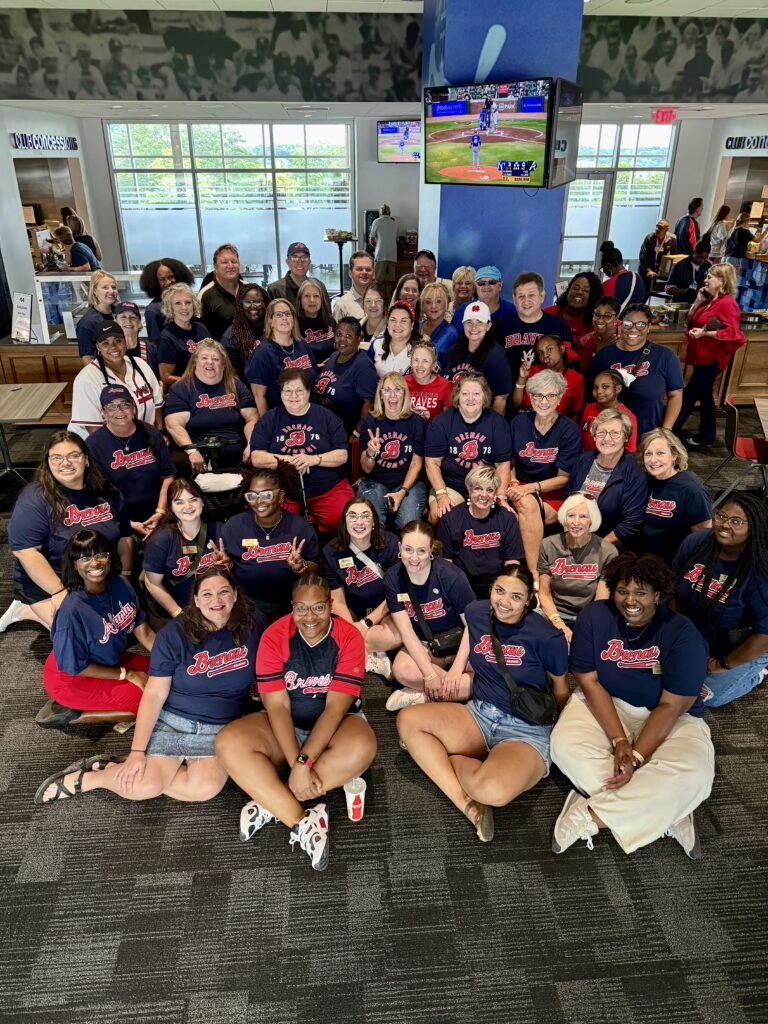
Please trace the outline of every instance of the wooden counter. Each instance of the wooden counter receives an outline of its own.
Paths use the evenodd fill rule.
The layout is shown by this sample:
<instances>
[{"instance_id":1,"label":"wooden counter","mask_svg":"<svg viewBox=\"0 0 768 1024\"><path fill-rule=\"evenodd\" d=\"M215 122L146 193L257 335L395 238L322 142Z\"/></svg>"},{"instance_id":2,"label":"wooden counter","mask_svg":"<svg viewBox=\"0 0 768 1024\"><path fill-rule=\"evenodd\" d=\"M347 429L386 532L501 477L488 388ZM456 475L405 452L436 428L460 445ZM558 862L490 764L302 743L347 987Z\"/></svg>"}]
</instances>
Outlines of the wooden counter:
<instances>
[{"instance_id":1,"label":"wooden counter","mask_svg":"<svg viewBox=\"0 0 768 1024\"><path fill-rule=\"evenodd\" d=\"M737 351L726 380L720 374L715 383L716 399L720 405L726 392L732 395L735 405L752 405L754 398L768 398L768 329L744 330L747 343ZM681 330L662 329L652 329L650 336L651 340L673 350L684 366L687 343L685 333ZM690 368L685 375L690 376Z\"/></svg>"},{"instance_id":2,"label":"wooden counter","mask_svg":"<svg viewBox=\"0 0 768 1024\"><path fill-rule=\"evenodd\" d=\"M0 384L65 382L67 386L39 422L43 425L67 425L71 419L72 383L76 375L83 367L76 342L47 345L31 344L16 344L4 339L0 344Z\"/></svg>"}]
</instances>

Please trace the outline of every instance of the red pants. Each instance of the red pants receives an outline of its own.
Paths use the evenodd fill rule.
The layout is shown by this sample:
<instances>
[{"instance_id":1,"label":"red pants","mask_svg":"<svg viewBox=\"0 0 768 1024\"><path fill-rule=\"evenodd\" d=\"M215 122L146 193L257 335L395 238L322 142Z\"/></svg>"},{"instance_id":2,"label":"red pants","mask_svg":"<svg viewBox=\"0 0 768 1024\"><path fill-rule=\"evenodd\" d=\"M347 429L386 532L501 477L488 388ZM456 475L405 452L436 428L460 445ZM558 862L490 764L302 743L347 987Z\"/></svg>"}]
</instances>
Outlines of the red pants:
<instances>
[{"instance_id":1,"label":"red pants","mask_svg":"<svg viewBox=\"0 0 768 1024\"><path fill-rule=\"evenodd\" d=\"M347 480L342 480L330 490L323 494L307 498L307 503L310 514L314 517L317 523L318 530L323 533L333 534L337 532L343 509L347 502L355 497L355 493L350 484ZM303 512L303 506L299 501L287 497L284 502L285 509L300 516Z\"/></svg>"},{"instance_id":2,"label":"red pants","mask_svg":"<svg viewBox=\"0 0 768 1024\"><path fill-rule=\"evenodd\" d=\"M69 674L59 669L52 651L46 660L43 670L43 687L56 702L73 709L87 711L124 711L136 714L143 691L132 682ZM128 670L148 672L150 660L146 655L124 654L119 663Z\"/></svg>"}]
</instances>

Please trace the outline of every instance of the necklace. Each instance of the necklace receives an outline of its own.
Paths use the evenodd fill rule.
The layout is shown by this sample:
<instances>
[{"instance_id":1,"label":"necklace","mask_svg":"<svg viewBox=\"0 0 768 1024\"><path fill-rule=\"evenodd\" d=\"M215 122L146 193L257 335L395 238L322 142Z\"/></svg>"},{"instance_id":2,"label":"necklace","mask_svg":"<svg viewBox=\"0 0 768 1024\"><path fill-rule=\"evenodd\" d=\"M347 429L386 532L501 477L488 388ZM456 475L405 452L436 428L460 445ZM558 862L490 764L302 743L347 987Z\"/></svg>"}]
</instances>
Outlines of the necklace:
<instances>
[{"instance_id":1,"label":"necklace","mask_svg":"<svg viewBox=\"0 0 768 1024\"><path fill-rule=\"evenodd\" d=\"M630 627L622 615L620 618L621 625L620 630L623 626L624 638L628 644L632 644L637 643L642 637L648 628L653 624L655 617L655 612L650 621L644 625L636 636L632 637L630 635L630 629L635 627Z\"/></svg>"},{"instance_id":2,"label":"necklace","mask_svg":"<svg viewBox=\"0 0 768 1024\"><path fill-rule=\"evenodd\" d=\"M135 431L130 434L127 438L123 438L115 434L110 429L109 433L110 432L115 439L119 442L122 447L124 453L128 455L129 451L131 438L132 438Z\"/></svg>"},{"instance_id":3,"label":"necklace","mask_svg":"<svg viewBox=\"0 0 768 1024\"><path fill-rule=\"evenodd\" d=\"M295 350L295 339L292 338L291 341L290 351L288 354L292 360L293 359ZM280 346L280 348L287 352L288 350L288 346L284 345L280 342L274 342Z\"/></svg>"},{"instance_id":4,"label":"necklace","mask_svg":"<svg viewBox=\"0 0 768 1024\"><path fill-rule=\"evenodd\" d=\"M283 518L283 514L282 510L280 516L276 523L267 528L260 525L256 520L254 515L254 522L258 529L262 530L267 542L270 541L272 532L278 527Z\"/></svg>"}]
</instances>

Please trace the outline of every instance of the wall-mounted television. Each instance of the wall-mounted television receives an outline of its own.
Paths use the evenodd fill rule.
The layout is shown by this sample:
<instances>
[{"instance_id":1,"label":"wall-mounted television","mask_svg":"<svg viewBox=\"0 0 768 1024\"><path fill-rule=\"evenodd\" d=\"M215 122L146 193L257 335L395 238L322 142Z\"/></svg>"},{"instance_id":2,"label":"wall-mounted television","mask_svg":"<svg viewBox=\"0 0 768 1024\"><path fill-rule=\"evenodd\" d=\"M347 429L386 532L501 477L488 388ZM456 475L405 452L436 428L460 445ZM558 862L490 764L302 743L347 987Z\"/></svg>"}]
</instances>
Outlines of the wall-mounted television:
<instances>
[{"instance_id":1,"label":"wall-mounted television","mask_svg":"<svg viewBox=\"0 0 768 1024\"><path fill-rule=\"evenodd\" d=\"M576 84L564 79L556 79L552 115L553 127L550 134L550 151L547 176L547 188L553 188L561 186L575 179L579 141L579 136L583 111L583 90Z\"/></svg>"},{"instance_id":2,"label":"wall-mounted television","mask_svg":"<svg viewBox=\"0 0 768 1024\"><path fill-rule=\"evenodd\" d=\"M377 158L379 163L404 163L412 164L420 162L422 149L422 126L420 120L400 119L384 121L380 119L377 123Z\"/></svg>"}]
</instances>

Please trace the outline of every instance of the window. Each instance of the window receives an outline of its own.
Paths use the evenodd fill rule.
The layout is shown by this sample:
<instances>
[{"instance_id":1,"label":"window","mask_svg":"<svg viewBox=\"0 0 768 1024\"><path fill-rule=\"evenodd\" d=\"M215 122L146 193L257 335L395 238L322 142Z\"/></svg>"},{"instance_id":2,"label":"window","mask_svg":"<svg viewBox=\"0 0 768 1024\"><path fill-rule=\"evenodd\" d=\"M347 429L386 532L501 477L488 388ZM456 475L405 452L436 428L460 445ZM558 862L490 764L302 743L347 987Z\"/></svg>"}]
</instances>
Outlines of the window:
<instances>
[{"instance_id":1,"label":"window","mask_svg":"<svg viewBox=\"0 0 768 1024\"><path fill-rule=\"evenodd\" d=\"M284 252L292 241L301 240L309 246L313 260L310 273L332 286L338 282L337 248L323 239L327 226L351 231L353 222L350 135L349 124L137 124L109 123L107 131L128 269L137 270L151 260L168 254L184 261L199 277L211 269L211 252L224 241L232 241L239 248L243 272L266 283L284 273Z\"/></svg>"}]
</instances>

